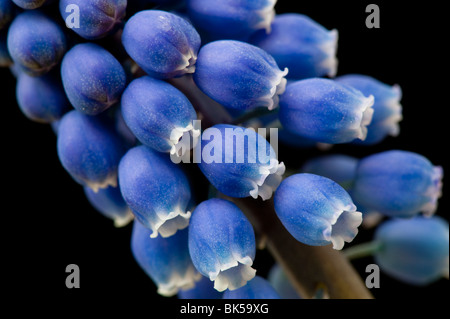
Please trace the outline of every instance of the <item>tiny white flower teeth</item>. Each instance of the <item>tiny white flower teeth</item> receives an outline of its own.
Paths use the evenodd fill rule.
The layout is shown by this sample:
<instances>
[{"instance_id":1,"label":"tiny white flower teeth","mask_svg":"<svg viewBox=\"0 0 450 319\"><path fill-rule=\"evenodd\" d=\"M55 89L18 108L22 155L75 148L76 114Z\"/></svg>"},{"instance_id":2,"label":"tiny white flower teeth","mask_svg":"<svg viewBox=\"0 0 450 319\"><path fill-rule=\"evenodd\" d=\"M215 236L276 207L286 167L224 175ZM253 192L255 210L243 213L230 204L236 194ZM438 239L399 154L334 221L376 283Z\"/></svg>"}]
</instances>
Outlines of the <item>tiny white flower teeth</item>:
<instances>
[{"instance_id":1,"label":"tiny white flower teeth","mask_svg":"<svg viewBox=\"0 0 450 319\"><path fill-rule=\"evenodd\" d=\"M392 88L396 94L396 96L386 102L386 104L391 111L392 115L388 117L383 121L380 124L388 128L389 130L389 135L395 137L399 135L400 129L399 122L403 120L402 110L402 106L400 102L402 94L401 89L399 85L395 84Z\"/></svg>"},{"instance_id":2,"label":"tiny white flower teeth","mask_svg":"<svg viewBox=\"0 0 450 319\"><path fill-rule=\"evenodd\" d=\"M267 106L268 110L272 110L278 107L279 105L279 95L283 94L285 92L287 83L287 79L285 78L289 71L287 67L283 71L279 71L273 81L273 85L270 91L270 94L261 98L262 104L263 106Z\"/></svg>"},{"instance_id":3,"label":"tiny white flower teeth","mask_svg":"<svg viewBox=\"0 0 450 319\"><path fill-rule=\"evenodd\" d=\"M186 290L190 289L194 287L196 282L200 280L202 276L195 268L193 265L188 268L184 274L179 274L178 272L174 272L170 278L167 282L163 284L159 284L157 292L162 296L169 297L173 296L178 293L179 289Z\"/></svg>"},{"instance_id":4,"label":"tiny white flower teeth","mask_svg":"<svg viewBox=\"0 0 450 319\"><path fill-rule=\"evenodd\" d=\"M125 226L129 224L130 222L134 220L134 215L131 210L132 209L128 208L126 213L125 216L117 217L114 218L114 225L116 228L120 228Z\"/></svg>"},{"instance_id":5,"label":"tiny white flower teeth","mask_svg":"<svg viewBox=\"0 0 450 319\"><path fill-rule=\"evenodd\" d=\"M277 1L278 0L269 0L267 6L264 8L256 12L259 17L260 17L261 21L257 24L255 26L255 30L264 29L268 35L271 31L271 26L276 14L274 7Z\"/></svg>"},{"instance_id":6,"label":"tiny white flower teeth","mask_svg":"<svg viewBox=\"0 0 450 319\"><path fill-rule=\"evenodd\" d=\"M91 188L96 194L100 189L104 189L110 187L117 187L118 184L117 179L117 174L115 173L113 174L112 174L107 178L101 182L88 181L84 181L89 188Z\"/></svg>"},{"instance_id":7,"label":"tiny white flower teeth","mask_svg":"<svg viewBox=\"0 0 450 319\"><path fill-rule=\"evenodd\" d=\"M271 158L268 165L262 166L259 169L261 174L260 179L256 181L252 181L253 187L249 194L255 199L259 196L264 200L270 199L273 193L277 188L281 182L282 176L285 172L286 168L283 162L279 163L277 159Z\"/></svg>"},{"instance_id":8,"label":"tiny white flower teeth","mask_svg":"<svg viewBox=\"0 0 450 319\"><path fill-rule=\"evenodd\" d=\"M183 64L180 65L176 70L176 71L180 71L180 74L191 74L195 72L196 67L195 65L197 60L197 56L191 49L188 53L184 54L183 55Z\"/></svg>"},{"instance_id":9,"label":"tiny white flower teeth","mask_svg":"<svg viewBox=\"0 0 450 319\"><path fill-rule=\"evenodd\" d=\"M232 290L238 289L246 284L249 280L253 279L256 273L255 269L251 267L253 263L251 257L247 256L235 259L228 263L222 265L218 265L218 270L209 274L210 281L214 281L214 288L219 291L223 291L227 289Z\"/></svg>"},{"instance_id":10,"label":"tiny white flower teeth","mask_svg":"<svg viewBox=\"0 0 450 319\"><path fill-rule=\"evenodd\" d=\"M367 136L368 130L367 126L371 123L373 117L374 111L372 107L374 103L374 97L375 96L371 95L368 97L363 99L361 103L362 115L360 122L357 125L359 126L356 128L357 134L357 138L361 140L365 140Z\"/></svg>"},{"instance_id":11,"label":"tiny white flower teeth","mask_svg":"<svg viewBox=\"0 0 450 319\"><path fill-rule=\"evenodd\" d=\"M327 75L332 78L336 77L338 65L338 60L336 55L337 51L338 41L338 29L334 29L330 31L329 30L330 40L325 42L321 45L321 49L325 54L327 58L322 61L320 65L323 68L329 71Z\"/></svg>"},{"instance_id":12,"label":"tiny white flower teeth","mask_svg":"<svg viewBox=\"0 0 450 319\"><path fill-rule=\"evenodd\" d=\"M152 233L149 237L154 238L158 237L158 232L163 238L169 237L175 234L179 230L186 228L189 224L189 220L191 216L191 211L184 212L177 208L173 211L168 213L160 211L156 213L157 221L151 224Z\"/></svg>"},{"instance_id":13,"label":"tiny white flower teeth","mask_svg":"<svg viewBox=\"0 0 450 319\"><path fill-rule=\"evenodd\" d=\"M193 124L191 123L185 127L176 127L171 131L169 143L171 145L170 154L175 155L179 157L183 156L186 152L196 146L198 142L200 135L200 129L194 128Z\"/></svg>"},{"instance_id":14,"label":"tiny white flower teeth","mask_svg":"<svg viewBox=\"0 0 450 319\"><path fill-rule=\"evenodd\" d=\"M438 200L442 195L442 191L443 181L442 183L443 175L443 169L439 166L435 166L431 177L432 183L425 192L424 195L431 199L423 205L420 210L425 216L430 217L434 214L438 206Z\"/></svg>"}]
</instances>

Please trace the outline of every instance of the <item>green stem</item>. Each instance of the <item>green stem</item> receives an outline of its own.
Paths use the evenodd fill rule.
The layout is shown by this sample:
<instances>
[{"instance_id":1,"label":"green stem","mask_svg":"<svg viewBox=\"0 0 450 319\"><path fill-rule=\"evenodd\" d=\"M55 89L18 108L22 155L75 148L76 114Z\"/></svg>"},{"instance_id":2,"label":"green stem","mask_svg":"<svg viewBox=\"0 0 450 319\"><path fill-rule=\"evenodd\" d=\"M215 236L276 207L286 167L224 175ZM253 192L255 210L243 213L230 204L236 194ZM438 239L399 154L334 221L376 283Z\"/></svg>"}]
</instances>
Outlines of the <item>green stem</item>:
<instances>
[{"instance_id":1,"label":"green stem","mask_svg":"<svg viewBox=\"0 0 450 319\"><path fill-rule=\"evenodd\" d=\"M378 241L369 241L371 242L362 243L348 248L342 251L343 254L350 260L352 260L369 256L373 255L375 252L379 251L382 247L382 243Z\"/></svg>"}]
</instances>

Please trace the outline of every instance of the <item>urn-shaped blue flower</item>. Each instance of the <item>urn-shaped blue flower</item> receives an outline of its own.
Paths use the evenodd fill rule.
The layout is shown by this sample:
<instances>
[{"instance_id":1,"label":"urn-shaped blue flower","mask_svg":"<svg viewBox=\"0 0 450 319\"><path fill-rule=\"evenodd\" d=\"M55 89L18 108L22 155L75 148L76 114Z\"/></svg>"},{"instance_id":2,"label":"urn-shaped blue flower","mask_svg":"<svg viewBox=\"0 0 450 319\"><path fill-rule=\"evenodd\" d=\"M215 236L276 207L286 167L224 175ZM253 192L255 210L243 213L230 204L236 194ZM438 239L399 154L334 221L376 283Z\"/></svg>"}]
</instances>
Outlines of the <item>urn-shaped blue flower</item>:
<instances>
[{"instance_id":1,"label":"urn-shaped blue flower","mask_svg":"<svg viewBox=\"0 0 450 319\"><path fill-rule=\"evenodd\" d=\"M262 30L253 34L249 42L263 49L273 56L280 68L289 68L288 78L293 79L302 79L314 77L328 76L333 77L337 71L337 63L336 53L337 49L338 33L336 29L329 31L319 24L305 15L294 13L275 15L270 34Z\"/></svg>"},{"instance_id":2,"label":"urn-shaped blue flower","mask_svg":"<svg viewBox=\"0 0 450 319\"><path fill-rule=\"evenodd\" d=\"M98 45L93 43L83 43L75 46L67 52L63 59L61 67L61 72L63 84L67 95L72 105L81 112L90 115L97 115L119 101L122 93L126 85L126 75L124 69L114 56L105 49Z\"/></svg>"},{"instance_id":3,"label":"urn-shaped blue flower","mask_svg":"<svg viewBox=\"0 0 450 319\"><path fill-rule=\"evenodd\" d=\"M360 160L356 173L355 183L352 192L352 197L366 208L391 217L411 217L421 212L427 215L432 215L435 211L437 207L438 199L441 195L443 171L441 166L435 166L426 158L419 154L411 152L398 150L392 150L370 155Z\"/></svg>"},{"instance_id":4,"label":"urn-shaped blue flower","mask_svg":"<svg viewBox=\"0 0 450 319\"><path fill-rule=\"evenodd\" d=\"M50 123L61 118L65 113L72 109L70 103L67 98L59 76L55 76L54 74L47 74L40 76L31 76L24 72L21 72L17 80L16 87L16 96L19 107L26 117L34 121L42 123Z\"/></svg>"},{"instance_id":5,"label":"urn-shaped blue flower","mask_svg":"<svg viewBox=\"0 0 450 319\"><path fill-rule=\"evenodd\" d=\"M224 292L223 299L280 299L280 297L276 291L271 285L269 281L259 276L256 276L251 280L244 286L238 289L232 291L228 290Z\"/></svg>"},{"instance_id":6,"label":"urn-shaped blue flower","mask_svg":"<svg viewBox=\"0 0 450 319\"><path fill-rule=\"evenodd\" d=\"M256 198L259 196L264 200L269 199L279 184L285 171L285 165L277 160L275 151L267 140L261 135L249 128L244 128L232 125L218 124L205 130L202 135L201 147L196 148L198 152L201 148L201 159L199 166L201 170L214 187L224 194L231 197L251 197Z\"/></svg>"},{"instance_id":7,"label":"urn-shaped blue flower","mask_svg":"<svg viewBox=\"0 0 450 319\"><path fill-rule=\"evenodd\" d=\"M131 210L125 202L118 187L110 187L112 186L103 189L99 189L96 193L90 187L84 187L84 190L86 197L92 206L103 215L108 218L113 220L116 227L122 227L128 224L132 220L134 216Z\"/></svg>"},{"instance_id":8,"label":"urn-shaped blue flower","mask_svg":"<svg viewBox=\"0 0 450 319\"><path fill-rule=\"evenodd\" d=\"M123 117L127 125L140 142L160 152L168 152L182 156L187 150L195 145L200 135L200 127L196 127L195 122L197 115L193 107L187 98L177 89L168 83L148 76L144 76L134 80L127 87L122 96L121 105Z\"/></svg>"},{"instance_id":9,"label":"urn-shaped blue flower","mask_svg":"<svg viewBox=\"0 0 450 319\"><path fill-rule=\"evenodd\" d=\"M251 267L255 256L255 237L253 229L250 223L240 209L234 204L226 200L218 199L210 199L199 204L194 210L189 227L189 251L193 262L198 271L214 282L214 288L219 291L223 291L227 289L233 290L243 286L255 276L255 270Z\"/></svg>"},{"instance_id":10,"label":"urn-shaped blue flower","mask_svg":"<svg viewBox=\"0 0 450 319\"><path fill-rule=\"evenodd\" d=\"M345 242L351 242L358 233L358 228L362 222L362 214L358 212L349 194L339 185L335 182L325 177L306 173L292 175L285 179L280 185L275 194L274 199L275 210L282 223L294 238L307 245L318 246L333 244L333 248L339 250L343 248Z\"/></svg>"},{"instance_id":11,"label":"urn-shaped blue flower","mask_svg":"<svg viewBox=\"0 0 450 319\"><path fill-rule=\"evenodd\" d=\"M127 6L127 0L92 0L88 1L82 0L61 0L59 3L59 8L61 15L64 20L71 19L71 14L78 13L79 20L77 25L70 28L75 32L82 37L89 40L99 39L107 35L116 30L116 28L124 17Z\"/></svg>"},{"instance_id":12,"label":"urn-shaped blue flower","mask_svg":"<svg viewBox=\"0 0 450 319\"><path fill-rule=\"evenodd\" d=\"M74 179L75 181L96 191L101 188L105 188L109 186L117 187L117 171L120 159L127 149L122 139L114 129L112 123L103 118L87 116L75 110L72 110L64 115L58 126L57 143L57 147L58 155L62 165Z\"/></svg>"},{"instance_id":13,"label":"urn-shaped blue flower","mask_svg":"<svg viewBox=\"0 0 450 319\"><path fill-rule=\"evenodd\" d=\"M258 30L262 29L268 33L271 29L271 24L275 15L274 7L277 0L253 0L249 1L233 0L188 0L187 5L189 18L193 21L194 25L203 33L208 40L230 39L246 41L251 34Z\"/></svg>"},{"instance_id":14,"label":"urn-shaped blue flower","mask_svg":"<svg viewBox=\"0 0 450 319\"><path fill-rule=\"evenodd\" d=\"M340 84L333 80L320 78L312 78L293 82L287 86L286 91L280 98L280 109L279 118L281 123L285 129L295 134L320 142L333 144L350 142L356 139L365 140L367 133L367 127L370 123L372 118L373 112L372 106L374 102L373 96L366 97L359 91L348 86Z\"/></svg>"},{"instance_id":15,"label":"urn-shaped blue flower","mask_svg":"<svg viewBox=\"0 0 450 319\"><path fill-rule=\"evenodd\" d=\"M187 227L191 214L188 210L188 206L191 196L189 183L181 167L171 162L170 158L166 154L160 153L149 148L147 146L141 145L131 149L125 154L120 162L119 169L119 184L124 200L132 210L137 220L152 231L151 238L157 237L159 233L163 237L168 237L173 235L179 230Z\"/></svg>"},{"instance_id":16,"label":"urn-shaped blue flower","mask_svg":"<svg viewBox=\"0 0 450 319\"><path fill-rule=\"evenodd\" d=\"M199 53L194 80L200 89L211 98L229 108L241 110L248 110L263 106L271 110L278 106L279 96L285 91L287 70L280 70L275 60L265 51L250 44L238 41L223 40L209 43L202 47Z\"/></svg>"},{"instance_id":17,"label":"urn-shaped blue flower","mask_svg":"<svg viewBox=\"0 0 450 319\"><path fill-rule=\"evenodd\" d=\"M174 14L168 12L156 10L145 10L139 12L130 18L125 25L122 37L123 44L127 52L134 61L148 74L153 77L164 78L171 78L194 72L197 55L201 42L200 37L194 27L186 20Z\"/></svg>"},{"instance_id":18,"label":"urn-shaped blue flower","mask_svg":"<svg viewBox=\"0 0 450 319\"><path fill-rule=\"evenodd\" d=\"M168 297L177 294L180 290L193 288L195 284L201 277L193 265L189 255L188 244L188 230L186 229L178 232L173 236L166 238L159 236L155 238L150 237L151 230L145 227L136 220L133 225L133 229L131 241L131 250L136 261L139 265L158 287L158 293Z\"/></svg>"},{"instance_id":19,"label":"urn-shaped blue flower","mask_svg":"<svg viewBox=\"0 0 450 319\"><path fill-rule=\"evenodd\" d=\"M377 228L374 240L379 243L380 247L374 254L375 261L380 266L381 270L395 278L409 284L418 285L424 285L429 284L443 277L444 276L448 278L449 270L449 223L440 217L436 216L428 218L421 216L417 216L410 219L392 219L383 223Z\"/></svg>"},{"instance_id":20,"label":"urn-shaped blue flower","mask_svg":"<svg viewBox=\"0 0 450 319\"><path fill-rule=\"evenodd\" d=\"M33 75L40 75L46 73L58 64L61 60L66 50L66 38L62 29L58 24L41 12L33 10L24 12L18 15L11 24L8 31L7 42L8 49L12 59L16 63L25 71Z\"/></svg>"},{"instance_id":21,"label":"urn-shaped blue flower","mask_svg":"<svg viewBox=\"0 0 450 319\"><path fill-rule=\"evenodd\" d=\"M395 85L391 86L381 82L369 76L356 74L350 74L335 78L338 82L346 85L351 86L360 91L366 96L374 95L375 101L372 107L373 107L374 112L371 123L367 126L367 138L363 141L354 141L360 144L365 144L369 145L377 143L381 141L388 136L397 136L400 131L399 123L402 119L402 107L400 103L402 92L399 85Z\"/></svg>"}]
</instances>

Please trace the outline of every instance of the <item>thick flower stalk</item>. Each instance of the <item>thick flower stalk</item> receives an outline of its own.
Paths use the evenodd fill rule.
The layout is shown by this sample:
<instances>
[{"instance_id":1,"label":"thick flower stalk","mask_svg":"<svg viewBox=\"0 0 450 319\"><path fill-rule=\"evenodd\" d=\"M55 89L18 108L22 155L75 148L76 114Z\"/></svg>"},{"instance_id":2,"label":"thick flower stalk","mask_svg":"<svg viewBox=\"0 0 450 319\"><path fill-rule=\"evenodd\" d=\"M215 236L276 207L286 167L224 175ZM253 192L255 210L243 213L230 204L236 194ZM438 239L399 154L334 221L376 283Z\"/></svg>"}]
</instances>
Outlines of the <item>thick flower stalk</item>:
<instances>
[{"instance_id":1,"label":"thick flower stalk","mask_svg":"<svg viewBox=\"0 0 450 319\"><path fill-rule=\"evenodd\" d=\"M83 113L90 115L96 115L104 111L119 101L122 93L126 85L126 75L124 69L115 57L110 53L99 45L92 43L83 43L72 47L63 58L61 69L62 80L67 96L74 108Z\"/></svg>"},{"instance_id":2,"label":"thick flower stalk","mask_svg":"<svg viewBox=\"0 0 450 319\"><path fill-rule=\"evenodd\" d=\"M59 123L57 131L57 152L62 165L75 180L82 185L90 187L95 191L110 186L117 187L117 173L119 162L127 149L121 137L114 129L112 123L103 117L94 117L83 114L75 110L73 110L63 116Z\"/></svg>"},{"instance_id":3,"label":"thick flower stalk","mask_svg":"<svg viewBox=\"0 0 450 319\"><path fill-rule=\"evenodd\" d=\"M374 102L374 96L365 97L360 91L348 86L340 84L330 79L314 78L297 81L292 83L287 86L286 91L280 98L280 107L279 118L283 128L295 134L318 142L334 144L341 143L347 143L357 139L364 140L367 135L367 127L370 123L372 118L373 112L372 106Z\"/></svg>"},{"instance_id":4,"label":"thick flower stalk","mask_svg":"<svg viewBox=\"0 0 450 319\"><path fill-rule=\"evenodd\" d=\"M358 233L358 228L362 222L362 214L358 212L350 196L343 188L333 181L325 177L306 173L292 175L285 179L280 185L275 194L274 199L275 210L279 218L289 233L299 241L307 245L318 246L333 244L333 248L339 250L343 248L345 242L351 242Z\"/></svg>"},{"instance_id":5,"label":"thick flower stalk","mask_svg":"<svg viewBox=\"0 0 450 319\"><path fill-rule=\"evenodd\" d=\"M333 77L336 75L338 62L336 56L337 49L338 33L336 29L330 31L310 18L302 14L291 13L277 15L271 25L272 29L269 34L262 30L253 34L250 39L251 43L263 49L273 56L280 68L289 68L288 78L297 80L314 77L328 76Z\"/></svg>"},{"instance_id":6,"label":"thick flower stalk","mask_svg":"<svg viewBox=\"0 0 450 319\"><path fill-rule=\"evenodd\" d=\"M187 5L189 18L202 33L202 36L209 40L230 39L246 41L252 33L261 29L265 32L269 33L271 29L271 24L275 15L274 6L278 0L255 0L251 1L233 0L188 0Z\"/></svg>"},{"instance_id":7,"label":"thick flower stalk","mask_svg":"<svg viewBox=\"0 0 450 319\"><path fill-rule=\"evenodd\" d=\"M423 286L431 283L443 277L449 277L449 223L440 217L436 216L428 218L421 216L417 216L410 219L392 219L383 223L377 228L374 239L379 248L375 251L374 255L375 261L383 271L395 278L409 284Z\"/></svg>"},{"instance_id":8,"label":"thick flower stalk","mask_svg":"<svg viewBox=\"0 0 450 319\"><path fill-rule=\"evenodd\" d=\"M127 5L127 0L92 0L88 1L84 0L61 0L59 3L60 14L65 21L74 13L71 9L75 5L79 13L79 20L77 26L70 28L80 36L86 39L91 40L102 38L114 32L122 21L125 16Z\"/></svg>"},{"instance_id":9,"label":"thick flower stalk","mask_svg":"<svg viewBox=\"0 0 450 319\"><path fill-rule=\"evenodd\" d=\"M132 81L123 93L121 101L121 106L123 118L126 124L141 143L161 152L169 152L176 155L182 155L195 145L200 135L200 127L195 127L195 122L197 115L193 107L187 98L177 89L171 85L161 80L155 79L148 76L144 76Z\"/></svg>"},{"instance_id":10,"label":"thick flower stalk","mask_svg":"<svg viewBox=\"0 0 450 319\"><path fill-rule=\"evenodd\" d=\"M41 75L46 73L57 65L61 60L66 51L67 44L65 35L62 28L48 16L39 11L26 11L15 17L8 30L7 42L8 50L13 61L22 69L32 75Z\"/></svg>"},{"instance_id":11,"label":"thick flower stalk","mask_svg":"<svg viewBox=\"0 0 450 319\"><path fill-rule=\"evenodd\" d=\"M99 212L106 217L114 221L114 225L117 227L121 227L126 226L129 222L133 220L134 215L133 215L131 210L125 202L118 187L110 187L112 186L103 189L99 189L96 193L90 187L84 187L85 195L91 205Z\"/></svg>"},{"instance_id":12,"label":"thick flower stalk","mask_svg":"<svg viewBox=\"0 0 450 319\"><path fill-rule=\"evenodd\" d=\"M122 37L123 44L127 52L130 56L148 75L159 78L165 79L180 76L187 74L194 73L197 55L201 42L200 37L195 29L189 22L177 15L168 12L156 10L146 10L139 12L130 18L125 25Z\"/></svg>"},{"instance_id":13,"label":"thick flower stalk","mask_svg":"<svg viewBox=\"0 0 450 319\"><path fill-rule=\"evenodd\" d=\"M151 237L154 238L159 234L163 237L169 237L175 234L179 230L187 228L191 214L188 207L191 196L189 182L181 167L171 162L170 158L166 154L157 152L143 145L130 149L123 157L120 162L119 169L119 186L125 201L131 209L137 220L145 226L152 230Z\"/></svg>"},{"instance_id":14,"label":"thick flower stalk","mask_svg":"<svg viewBox=\"0 0 450 319\"><path fill-rule=\"evenodd\" d=\"M232 291L228 290L224 292L223 299L281 299L277 292L272 286L269 281L259 276L256 276L251 280L244 286L236 290Z\"/></svg>"},{"instance_id":15,"label":"thick flower stalk","mask_svg":"<svg viewBox=\"0 0 450 319\"><path fill-rule=\"evenodd\" d=\"M151 231L137 221L134 221L131 242L131 250L136 261L139 265L157 286L159 294L168 297L176 295L181 290L192 289L201 276L194 267L190 258L188 247L188 230L183 230L168 238L163 238L159 236L155 239L150 236Z\"/></svg>"},{"instance_id":16,"label":"thick flower stalk","mask_svg":"<svg viewBox=\"0 0 450 319\"><path fill-rule=\"evenodd\" d=\"M214 281L214 288L219 291L223 291L227 289L234 290L243 286L250 280L254 278L256 270L251 267L253 263L256 248L254 231L250 223L240 209L234 204L226 200L218 199L210 199L199 204L193 212L189 229L189 250L193 263L197 270L212 281Z\"/></svg>"},{"instance_id":17,"label":"thick flower stalk","mask_svg":"<svg viewBox=\"0 0 450 319\"><path fill-rule=\"evenodd\" d=\"M352 197L359 203L367 209L392 217L411 217L421 212L428 216L434 213L438 204L438 199L441 195L443 172L442 167L433 165L428 159L421 155L412 152L397 150L391 150L367 156L360 160L356 173L356 177L352 191Z\"/></svg>"},{"instance_id":18,"label":"thick flower stalk","mask_svg":"<svg viewBox=\"0 0 450 319\"><path fill-rule=\"evenodd\" d=\"M360 91L367 97L373 95L375 99L373 106L372 105L374 112L371 123L367 126L367 138L363 141L355 141L356 143L368 145L379 143L388 136L398 136L400 129L399 123L402 119L402 106L400 103L402 96L402 92L399 85L395 85L391 86L381 82L369 76L356 74L350 74L335 78L338 82L346 85L351 86Z\"/></svg>"},{"instance_id":19,"label":"thick flower stalk","mask_svg":"<svg viewBox=\"0 0 450 319\"><path fill-rule=\"evenodd\" d=\"M262 136L250 128L244 128L232 125L219 124L209 128L203 132L201 146L197 148L197 152L201 151L201 160L198 165L205 176L215 188L224 194L231 197L251 197L256 198L260 197L264 200L269 199L280 183L285 170L284 162L279 162L277 158L274 150L268 141Z\"/></svg>"},{"instance_id":20,"label":"thick flower stalk","mask_svg":"<svg viewBox=\"0 0 450 319\"><path fill-rule=\"evenodd\" d=\"M231 109L244 110L250 110L259 107L264 107L272 110L278 106L279 97L285 90L287 69L280 70L275 60L265 51L250 44L238 41L223 40L209 43L202 47L199 53L196 72L194 74L194 81L203 92L214 100Z\"/></svg>"}]
</instances>

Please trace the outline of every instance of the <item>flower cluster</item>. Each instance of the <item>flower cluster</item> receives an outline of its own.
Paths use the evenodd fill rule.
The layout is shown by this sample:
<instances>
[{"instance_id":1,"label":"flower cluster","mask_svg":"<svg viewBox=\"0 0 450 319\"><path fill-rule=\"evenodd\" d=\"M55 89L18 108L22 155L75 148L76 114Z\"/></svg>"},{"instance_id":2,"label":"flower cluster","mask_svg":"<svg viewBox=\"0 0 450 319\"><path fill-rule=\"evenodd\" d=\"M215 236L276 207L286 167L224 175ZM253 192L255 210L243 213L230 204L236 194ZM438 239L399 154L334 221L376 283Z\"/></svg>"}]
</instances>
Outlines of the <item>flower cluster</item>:
<instances>
[{"instance_id":1,"label":"flower cluster","mask_svg":"<svg viewBox=\"0 0 450 319\"><path fill-rule=\"evenodd\" d=\"M374 214L386 220L376 229L374 258L386 273L408 283L422 285L436 280L448 273L448 222L434 215L442 192L443 169L417 153L397 149L374 153L361 158L338 154L310 158L296 167L287 167L278 155L278 140L305 153L310 146L326 149L338 144L355 146L380 144L386 137L400 134L402 90L398 84L391 85L364 74L338 74L337 48L339 31L327 29L309 17L299 13L275 14L276 0L189 0L185 1L77 0L0 0L0 67L9 67L17 79L16 93L17 103L24 115L32 121L51 124L57 136L57 155L63 167L80 187L93 207L119 227L132 225L131 250L136 262L155 284L160 295L184 298L299 298L278 263L268 279L256 274L257 236L241 199L266 205L272 201L275 215L290 234L301 244L340 250L353 240ZM208 185L208 189L197 186L199 178ZM57 16L49 14L48 7L56 7Z\"/></svg>"}]
</instances>

